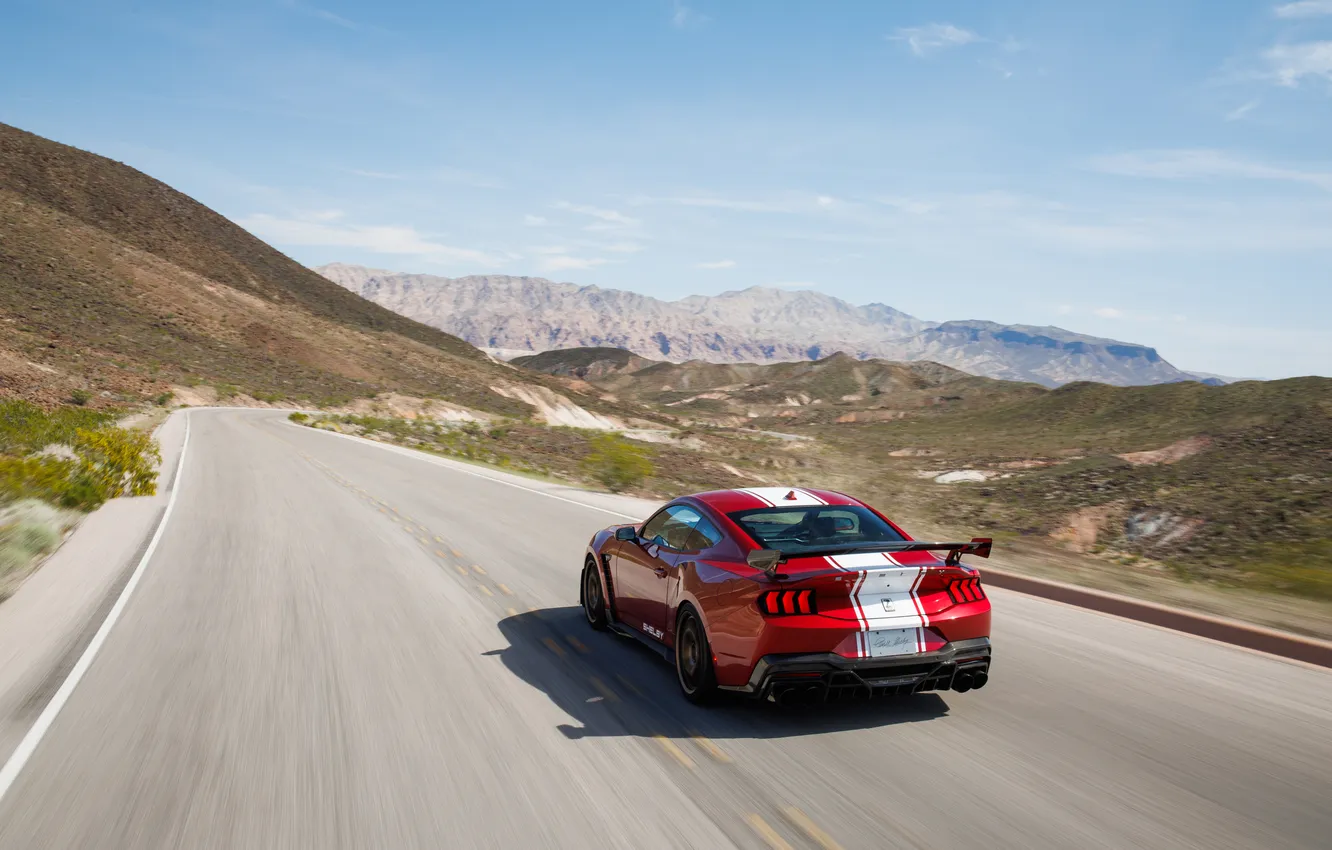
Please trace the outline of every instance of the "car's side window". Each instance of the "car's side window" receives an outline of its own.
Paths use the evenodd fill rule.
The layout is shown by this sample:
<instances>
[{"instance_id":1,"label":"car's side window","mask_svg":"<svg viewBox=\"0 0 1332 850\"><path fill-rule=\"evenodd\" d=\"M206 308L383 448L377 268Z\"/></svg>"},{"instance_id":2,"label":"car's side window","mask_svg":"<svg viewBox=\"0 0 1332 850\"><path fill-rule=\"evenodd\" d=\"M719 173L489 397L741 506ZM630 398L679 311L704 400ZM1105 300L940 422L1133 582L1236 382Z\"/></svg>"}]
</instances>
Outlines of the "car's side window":
<instances>
[{"instance_id":1,"label":"car's side window","mask_svg":"<svg viewBox=\"0 0 1332 850\"><path fill-rule=\"evenodd\" d=\"M681 505L666 508L666 513L670 515L660 530L658 537L653 538L655 542L674 550L686 550L689 545L689 537L695 525L701 518L700 514L692 508Z\"/></svg>"},{"instance_id":2,"label":"car's side window","mask_svg":"<svg viewBox=\"0 0 1332 850\"><path fill-rule=\"evenodd\" d=\"M660 511L656 514L644 525L640 534L644 540L662 543L657 539L661 537L662 528L670 519L669 509Z\"/></svg>"},{"instance_id":3,"label":"car's side window","mask_svg":"<svg viewBox=\"0 0 1332 850\"><path fill-rule=\"evenodd\" d=\"M701 517L689 534L686 549L690 551L698 551L710 548L721 541L722 535L707 518Z\"/></svg>"}]
</instances>

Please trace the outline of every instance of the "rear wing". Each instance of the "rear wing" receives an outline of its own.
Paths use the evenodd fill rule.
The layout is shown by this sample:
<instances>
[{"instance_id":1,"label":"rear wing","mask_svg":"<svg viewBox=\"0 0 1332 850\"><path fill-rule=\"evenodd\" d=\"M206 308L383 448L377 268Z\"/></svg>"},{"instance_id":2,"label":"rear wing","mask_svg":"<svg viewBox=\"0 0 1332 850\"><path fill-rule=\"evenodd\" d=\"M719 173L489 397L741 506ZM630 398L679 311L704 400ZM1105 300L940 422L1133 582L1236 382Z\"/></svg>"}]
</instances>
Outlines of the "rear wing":
<instances>
[{"instance_id":1,"label":"rear wing","mask_svg":"<svg viewBox=\"0 0 1332 850\"><path fill-rule=\"evenodd\" d=\"M958 566L962 554L971 554L988 559L992 549L992 538L973 538L969 543L915 541L887 542L848 549L831 549L826 552L813 551L800 553L799 557L818 556L829 554L850 554L854 552L888 552L947 551L945 566ZM751 551L746 559L750 566L763 571L771 578L781 578L777 573L778 566L786 561L787 555L778 550L763 549Z\"/></svg>"},{"instance_id":2,"label":"rear wing","mask_svg":"<svg viewBox=\"0 0 1332 850\"><path fill-rule=\"evenodd\" d=\"M897 552L932 551L948 550L945 565L954 566L959 563L962 554L973 554L979 557L988 558L992 550L992 538L973 538L969 543L952 542L940 542L908 541L900 543L887 543L874 547L872 551Z\"/></svg>"}]
</instances>

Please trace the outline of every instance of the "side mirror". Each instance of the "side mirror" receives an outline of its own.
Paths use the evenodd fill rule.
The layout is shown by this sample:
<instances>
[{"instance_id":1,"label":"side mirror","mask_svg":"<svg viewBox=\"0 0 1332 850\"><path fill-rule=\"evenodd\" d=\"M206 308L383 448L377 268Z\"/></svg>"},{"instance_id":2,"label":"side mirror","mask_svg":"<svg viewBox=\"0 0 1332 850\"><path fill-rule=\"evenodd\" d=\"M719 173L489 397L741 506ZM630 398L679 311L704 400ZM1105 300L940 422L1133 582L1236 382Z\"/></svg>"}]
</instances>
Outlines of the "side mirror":
<instances>
[{"instance_id":1,"label":"side mirror","mask_svg":"<svg viewBox=\"0 0 1332 850\"><path fill-rule=\"evenodd\" d=\"M617 528L615 534L615 539L621 541L633 541L637 539L637 530L631 526Z\"/></svg>"},{"instance_id":2,"label":"side mirror","mask_svg":"<svg viewBox=\"0 0 1332 850\"><path fill-rule=\"evenodd\" d=\"M765 549L752 550L745 559L749 565L770 575L775 574L776 568L783 560L783 555L779 550Z\"/></svg>"}]
</instances>

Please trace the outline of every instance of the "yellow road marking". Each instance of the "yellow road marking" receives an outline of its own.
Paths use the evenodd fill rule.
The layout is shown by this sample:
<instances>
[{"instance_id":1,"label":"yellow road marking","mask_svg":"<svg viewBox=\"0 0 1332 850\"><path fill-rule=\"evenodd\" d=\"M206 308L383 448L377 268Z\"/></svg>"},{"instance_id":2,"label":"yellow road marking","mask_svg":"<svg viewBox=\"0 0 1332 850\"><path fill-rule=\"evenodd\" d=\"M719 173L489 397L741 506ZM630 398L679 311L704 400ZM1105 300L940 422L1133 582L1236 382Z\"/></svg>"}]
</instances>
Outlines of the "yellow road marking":
<instances>
[{"instance_id":1,"label":"yellow road marking","mask_svg":"<svg viewBox=\"0 0 1332 850\"><path fill-rule=\"evenodd\" d=\"M472 566L473 571L481 575L486 575L486 570L477 564Z\"/></svg>"},{"instance_id":2,"label":"yellow road marking","mask_svg":"<svg viewBox=\"0 0 1332 850\"><path fill-rule=\"evenodd\" d=\"M597 677L589 677L594 688L604 697L607 702L619 702L619 697L609 686Z\"/></svg>"},{"instance_id":3,"label":"yellow road marking","mask_svg":"<svg viewBox=\"0 0 1332 850\"><path fill-rule=\"evenodd\" d=\"M476 585L481 592L490 597L493 597L493 592L489 588L484 585Z\"/></svg>"},{"instance_id":4,"label":"yellow road marking","mask_svg":"<svg viewBox=\"0 0 1332 850\"><path fill-rule=\"evenodd\" d=\"M444 543L444 541L442 537L437 535L434 537L434 541L438 543Z\"/></svg>"},{"instance_id":5,"label":"yellow road marking","mask_svg":"<svg viewBox=\"0 0 1332 850\"><path fill-rule=\"evenodd\" d=\"M388 513L387 509L383 507L380 507L379 510L383 513Z\"/></svg>"},{"instance_id":6,"label":"yellow road marking","mask_svg":"<svg viewBox=\"0 0 1332 850\"><path fill-rule=\"evenodd\" d=\"M391 510L395 513L400 513L396 507L395 507Z\"/></svg>"},{"instance_id":7,"label":"yellow road marking","mask_svg":"<svg viewBox=\"0 0 1332 850\"><path fill-rule=\"evenodd\" d=\"M695 732L691 732L690 736L696 744L711 756L715 760L721 763L730 763L732 760L719 746L706 737Z\"/></svg>"},{"instance_id":8,"label":"yellow road marking","mask_svg":"<svg viewBox=\"0 0 1332 850\"><path fill-rule=\"evenodd\" d=\"M512 590L509 589L505 584L501 583L497 583L497 587L503 594L508 595L514 595Z\"/></svg>"},{"instance_id":9,"label":"yellow road marking","mask_svg":"<svg viewBox=\"0 0 1332 850\"><path fill-rule=\"evenodd\" d=\"M631 680L624 676L617 674L618 681L628 690L636 696L642 697L643 693L637 688Z\"/></svg>"},{"instance_id":10,"label":"yellow road marking","mask_svg":"<svg viewBox=\"0 0 1332 850\"><path fill-rule=\"evenodd\" d=\"M541 640L547 647L559 657L563 658L566 654L565 650L551 637L546 637Z\"/></svg>"},{"instance_id":11,"label":"yellow road marking","mask_svg":"<svg viewBox=\"0 0 1332 850\"><path fill-rule=\"evenodd\" d=\"M511 617L515 617L518 616L518 612L513 608L506 609L506 614Z\"/></svg>"},{"instance_id":12,"label":"yellow road marking","mask_svg":"<svg viewBox=\"0 0 1332 850\"><path fill-rule=\"evenodd\" d=\"M746 820L754 831L774 850L792 850L791 845L787 842L759 815L755 813L747 816Z\"/></svg>"},{"instance_id":13,"label":"yellow road marking","mask_svg":"<svg viewBox=\"0 0 1332 850\"><path fill-rule=\"evenodd\" d=\"M442 550L436 549L434 553L438 558L444 558L445 554Z\"/></svg>"},{"instance_id":14,"label":"yellow road marking","mask_svg":"<svg viewBox=\"0 0 1332 850\"><path fill-rule=\"evenodd\" d=\"M425 545L429 545L429 541L427 537L423 536L422 535L419 539L422 544Z\"/></svg>"},{"instance_id":15,"label":"yellow road marking","mask_svg":"<svg viewBox=\"0 0 1332 850\"><path fill-rule=\"evenodd\" d=\"M456 568L460 574L465 577L469 575L468 571L462 566L458 565Z\"/></svg>"},{"instance_id":16,"label":"yellow road marking","mask_svg":"<svg viewBox=\"0 0 1332 850\"><path fill-rule=\"evenodd\" d=\"M455 549L451 549L452 554L456 558L462 558L463 556L459 550Z\"/></svg>"},{"instance_id":17,"label":"yellow road marking","mask_svg":"<svg viewBox=\"0 0 1332 850\"><path fill-rule=\"evenodd\" d=\"M825 850L841 850L841 846L799 809L793 806L788 806L781 809L784 816L800 829L813 841Z\"/></svg>"},{"instance_id":18,"label":"yellow road marking","mask_svg":"<svg viewBox=\"0 0 1332 850\"><path fill-rule=\"evenodd\" d=\"M579 639L572 635L566 635L566 641L578 651L585 654L590 652L589 648L580 641Z\"/></svg>"},{"instance_id":19,"label":"yellow road marking","mask_svg":"<svg viewBox=\"0 0 1332 850\"><path fill-rule=\"evenodd\" d=\"M664 750L686 768L693 769L694 763L674 742L662 735L653 735L654 739L662 746Z\"/></svg>"}]
</instances>

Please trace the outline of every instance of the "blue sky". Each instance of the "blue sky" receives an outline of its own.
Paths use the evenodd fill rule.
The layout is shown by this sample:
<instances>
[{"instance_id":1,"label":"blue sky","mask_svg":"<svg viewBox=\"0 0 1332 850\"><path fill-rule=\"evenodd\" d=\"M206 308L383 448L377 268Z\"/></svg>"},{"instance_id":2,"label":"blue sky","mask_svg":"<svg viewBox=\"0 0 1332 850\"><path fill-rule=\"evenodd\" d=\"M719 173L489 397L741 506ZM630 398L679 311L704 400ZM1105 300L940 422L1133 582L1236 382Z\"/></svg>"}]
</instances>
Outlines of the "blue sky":
<instances>
[{"instance_id":1,"label":"blue sky","mask_svg":"<svg viewBox=\"0 0 1332 850\"><path fill-rule=\"evenodd\" d=\"M858 303L880 301L929 320L983 318L1008 323L1044 324L1149 344L1180 367L1245 377L1332 373L1332 0L1261 2L765 0L489 0L485 1L233 0L223 3L8 0L0 35L0 120L127 162L206 203L308 265L339 261L438 274L530 274L675 298L761 285L810 288Z\"/></svg>"}]
</instances>

